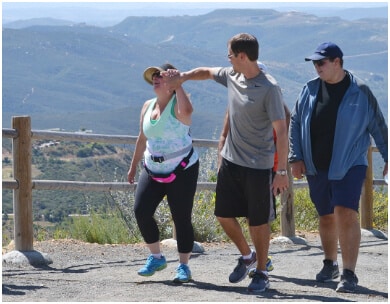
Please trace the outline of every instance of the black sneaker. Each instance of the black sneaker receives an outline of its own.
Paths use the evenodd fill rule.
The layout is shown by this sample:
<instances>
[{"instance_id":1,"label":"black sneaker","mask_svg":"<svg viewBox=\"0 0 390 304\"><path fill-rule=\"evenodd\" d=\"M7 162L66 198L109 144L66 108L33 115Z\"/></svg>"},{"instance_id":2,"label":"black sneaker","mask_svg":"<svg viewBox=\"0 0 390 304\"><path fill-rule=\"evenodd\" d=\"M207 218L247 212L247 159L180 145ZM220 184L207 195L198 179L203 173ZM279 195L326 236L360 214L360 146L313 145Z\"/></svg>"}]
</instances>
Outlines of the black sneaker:
<instances>
[{"instance_id":1,"label":"black sneaker","mask_svg":"<svg viewBox=\"0 0 390 304\"><path fill-rule=\"evenodd\" d=\"M232 283L237 283L241 281L246 277L248 273L250 268L251 268L255 265L256 261L256 252L252 252L252 257L249 259L243 259L243 257L238 258L238 263L229 277L229 281Z\"/></svg>"},{"instance_id":2,"label":"black sneaker","mask_svg":"<svg viewBox=\"0 0 390 304\"><path fill-rule=\"evenodd\" d=\"M333 265L333 261L331 260L326 259L324 260L323 261L324 265L322 269L316 276L316 281L321 282L329 282L339 277L339 269L338 265Z\"/></svg>"},{"instance_id":3,"label":"black sneaker","mask_svg":"<svg viewBox=\"0 0 390 304\"><path fill-rule=\"evenodd\" d=\"M336 289L336 292L342 292L351 293L355 292L356 287L358 282L358 279L354 272L350 270L346 269L344 269L339 283Z\"/></svg>"}]
</instances>

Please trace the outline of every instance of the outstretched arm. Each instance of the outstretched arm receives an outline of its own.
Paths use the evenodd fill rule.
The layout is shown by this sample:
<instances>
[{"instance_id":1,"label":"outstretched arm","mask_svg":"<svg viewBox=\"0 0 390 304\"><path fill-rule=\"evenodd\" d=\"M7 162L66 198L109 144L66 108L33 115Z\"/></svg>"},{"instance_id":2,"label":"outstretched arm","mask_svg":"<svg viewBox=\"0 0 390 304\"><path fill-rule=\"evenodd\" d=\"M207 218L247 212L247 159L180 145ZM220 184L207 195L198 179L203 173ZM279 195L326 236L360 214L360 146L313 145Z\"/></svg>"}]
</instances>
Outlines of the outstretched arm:
<instances>
[{"instance_id":1,"label":"outstretched arm","mask_svg":"<svg viewBox=\"0 0 390 304\"><path fill-rule=\"evenodd\" d=\"M186 81L189 80L204 80L211 79L211 81L214 77L213 76L215 72L221 68L199 67L197 68L196 68L186 72L182 72L178 74L173 70L169 70L160 74L163 76L164 81L172 87L174 88L180 85Z\"/></svg>"}]
</instances>

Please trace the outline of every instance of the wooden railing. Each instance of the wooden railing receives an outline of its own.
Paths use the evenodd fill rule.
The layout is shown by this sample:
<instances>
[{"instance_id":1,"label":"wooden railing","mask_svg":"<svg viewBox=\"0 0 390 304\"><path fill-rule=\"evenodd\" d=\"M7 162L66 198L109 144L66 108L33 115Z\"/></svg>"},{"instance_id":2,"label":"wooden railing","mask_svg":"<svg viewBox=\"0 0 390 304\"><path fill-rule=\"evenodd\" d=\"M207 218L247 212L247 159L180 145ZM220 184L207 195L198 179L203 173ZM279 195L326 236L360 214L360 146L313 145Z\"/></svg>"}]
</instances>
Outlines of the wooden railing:
<instances>
[{"instance_id":1,"label":"wooden railing","mask_svg":"<svg viewBox=\"0 0 390 304\"><path fill-rule=\"evenodd\" d=\"M29 116L12 117L12 129L2 129L2 138L12 138L13 170L14 180L2 180L3 189L13 189L14 233L15 251L33 251L33 225L32 202L32 190L67 190L90 191L134 191L137 185L124 182L89 182L54 180L32 180L32 141L45 139L65 141L96 142L118 144L135 144L137 136L125 136L93 134L31 130L31 120ZM372 167L372 151L378 151L371 146L368 152L369 166L365 183L363 188L361 200L361 228L372 229L373 217L373 184L384 184L383 180L373 180ZM295 228L293 202L294 197L293 189L307 186L307 182L293 182L290 174L290 189L281 196L281 236L291 237L295 236ZM194 145L202 147L217 147L219 141L211 140L193 139ZM209 190L215 190L215 183L203 182L198 182L196 191Z\"/></svg>"}]
</instances>

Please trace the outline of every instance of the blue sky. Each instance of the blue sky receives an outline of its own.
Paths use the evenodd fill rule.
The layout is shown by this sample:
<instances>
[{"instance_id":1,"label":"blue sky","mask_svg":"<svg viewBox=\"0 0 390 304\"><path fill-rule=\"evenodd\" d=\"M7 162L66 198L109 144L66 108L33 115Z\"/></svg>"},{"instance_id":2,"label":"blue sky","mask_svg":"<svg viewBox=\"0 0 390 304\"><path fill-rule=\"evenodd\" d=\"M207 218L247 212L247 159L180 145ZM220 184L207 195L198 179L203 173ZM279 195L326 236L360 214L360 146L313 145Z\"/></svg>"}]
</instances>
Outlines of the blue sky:
<instances>
[{"instance_id":1,"label":"blue sky","mask_svg":"<svg viewBox=\"0 0 390 304\"><path fill-rule=\"evenodd\" d=\"M129 16L161 16L184 15L198 15L205 14L217 8L255 8L259 9L270 8L282 11L291 10L299 10L317 14L332 15L332 10L361 7L379 7L387 6L387 1L377 2L313 2L264 2L260 1L244 2L231 1L209 2L205 1L189 2L178 2L168 1L160 2L152 1L140 2L130 1L122 2L118 1L112 2L102 2L94 1L90 2L70 1L61 1L35 2L23 1L19 2L13 1L4 1L2 4L2 18L3 23L19 20L48 17L79 22L85 22L97 25L112 25L120 21Z\"/></svg>"}]
</instances>

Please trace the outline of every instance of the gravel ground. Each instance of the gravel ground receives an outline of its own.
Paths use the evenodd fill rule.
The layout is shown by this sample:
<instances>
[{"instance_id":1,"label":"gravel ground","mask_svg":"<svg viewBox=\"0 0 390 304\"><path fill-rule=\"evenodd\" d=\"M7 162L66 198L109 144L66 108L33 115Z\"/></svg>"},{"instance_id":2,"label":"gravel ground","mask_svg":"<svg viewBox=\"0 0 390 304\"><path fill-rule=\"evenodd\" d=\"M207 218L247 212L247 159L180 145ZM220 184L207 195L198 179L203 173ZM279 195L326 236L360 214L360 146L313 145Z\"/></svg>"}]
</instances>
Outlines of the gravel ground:
<instances>
[{"instance_id":1,"label":"gravel ground","mask_svg":"<svg viewBox=\"0 0 390 304\"><path fill-rule=\"evenodd\" d=\"M322 266L323 257L318 235L314 234L300 235L305 242L298 244L284 238L274 238L269 248L275 268L270 274L270 289L260 294L248 294L247 287L250 282L248 278L237 284L230 284L227 278L235 266L239 255L234 245L227 243L203 243L204 253L193 253L190 262L193 278L189 284L176 284L172 282L178 261L175 247L165 243L162 248L168 262L168 267L151 277L145 278L137 275L137 270L143 265L148 254L147 248L143 244L129 245L103 245L84 243L74 240L54 240L34 243L34 249L39 254L45 254L52 259L53 263L47 266L35 266L10 263L3 254L2 283L2 302L139 302L143 301L182 302L250 302L254 301L273 302L285 301L306 302L318 301L333 302L355 301L362 302L388 302L388 238L379 238L366 230L362 238L360 253L356 272L359 278L359 285L355 294L336 293L337 280L329 283L317 283L314 276Z\"/></svg>"}]
</instances>

